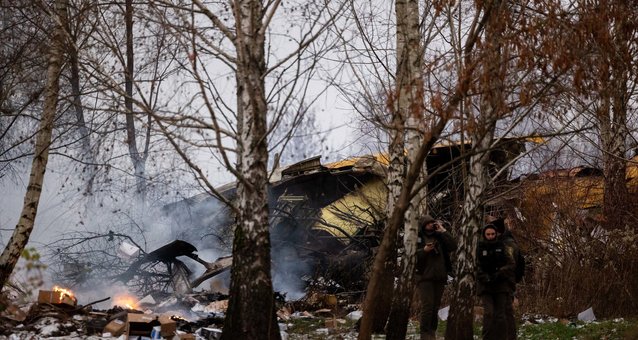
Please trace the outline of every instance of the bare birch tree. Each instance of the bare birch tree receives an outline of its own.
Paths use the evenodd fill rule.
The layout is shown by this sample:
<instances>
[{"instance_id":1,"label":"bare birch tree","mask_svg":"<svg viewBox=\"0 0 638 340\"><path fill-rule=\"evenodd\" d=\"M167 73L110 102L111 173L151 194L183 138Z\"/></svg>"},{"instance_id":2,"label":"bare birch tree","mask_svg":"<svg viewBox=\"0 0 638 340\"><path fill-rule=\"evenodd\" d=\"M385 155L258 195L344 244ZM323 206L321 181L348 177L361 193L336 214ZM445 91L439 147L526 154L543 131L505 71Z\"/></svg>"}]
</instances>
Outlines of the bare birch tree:
<instances>
[{"instance_id":1,"label":"bare birch tree","mask_svg":"<svg viewBox=\"0 0 638 340\"><path fill-rule=\"evenodd\" d=\"M155 123L209 193L227 204L235 218L229 307L226 315L222 339L278 339L280 334L276 319L271 268L267 163L269 134L284 121L283 115L303 113L309 108L309 84L316 60L330 44L314 44L334 17L331 12L339 13L338 8L329 8L329 3L305 4L301 8L275 1L266 3L253 0L237 0L226 3L206 3L195 0L191 5L180 2L156 1L151 5L155 18L171 29L182 47L188 51L181 71L192 80L182 82L184 97L178 98L173 109L152 113ZM215 160L237 180L237 196L232 198L222 195L215 189L216 172L208 173L210 169L206 161L202 162L201 152ZM288 40L287 47L277 48L281 35ZM301 28L288 25L291 19L303 21Z\"/></svg>"},{"instance_id":2,"label":"bare birch tree","mask_svg":"<svg viewBox=\"0 0 638 340\"><path fill-rule=\"evenodd\" d=\"M267 117L266 90L263 76L267 70L264 51L266 27L262 22L265 9L260 1L235 1L233 5L235 20L235 35L234 40L237 62L236 80L237 84L238 171L240 175L238 186L238 194L239 198L237 224L233 244L233 266L230 293L231 297L222 335L222 339L255 338L264 337L270 339L280 339L276 317L271 276L270 247L267 188L268 179L267 166L268 161L267 142Z\"/></svg>"},{"instance_id":3,"label":"bare birch tree","mask_svg":"<svg viewBox=\"0 0 638 340\"><path fill-rule=\"evenodd\" d=\"M35 149L28 186L25 195L23 207L18 223L0 258L0 286L4 287L14 269L16 264L26 245L33 230L45 173L49 156L49 149L57 107L59 88L59 79L64 55L66 35L64 29L66 20L67 0L56 0L51 16L55 26L51 39L44 103L40 125L35 145Z\"/></svg>"},{"instance_id":4,"label":"bare birch tree","mask_svg":"<svg viewBox=\"0 0 638 340\"><path fill-rule=\"evenodd\" d=\"M395 207L388 219L381 244L375 256L370 280L368 285L363 308L364 310L358 339L362 340L371 338L372 325L366 311L378 308L379 297L382 293L380 282L382 276L386 275L383 264L396 246L398 228L403 225L404 215L410 205L411 200L427 181L427 176L420 185L414 187L422 173L422 169L426 156L434 144L439 138L449 120L467 94L476 65L472 60L472 52L487 20L491 16L491 11L481 11L476 14L475 19L468 32L461 54L466 61L457 73L451 93L444 99L440 93L435 93L426 100L430 101L424 106L429 116L425 121L425 131L423 135L423 140L418 149L415 153L401 186L400 194L396 202Z\"/></svg>"},{"instance_id":5,"label":"bare birch tree","mask_svg":"<svg viewBox=\"0 0 638 340\"><path fill-rule=\"evenodd\" d=\"M396 0L395 5L396 16L397 64L396 80L397 84L396 112L392 115L408 118L405 125L407 144L407 166L410 167L417 154L418 149L422 142L425 123L424 110L423 60L424 55L420 25L419 0ZM387 339L404 339L407 329L407 323L409 318L414 286L413 275L415 265L418 230L418 219L424 211L423 207L426 189L425 185L422 190L418 191L414 196L406 213L403 232L403 252L400 258L400 270L391 306L386 333ZM398 189L396 183L389 192L388 201L396 199ZM388 204L390 213L394 207L394 200L392 205ZM403 150L392 150L391 151L403 153Z\"/></svg>"},{"instance_id":6,"label":"bare birch tree","mask_svg":"<svg viewBox=\"0 0 638 340\"><path fill-rule=\"evenodd\" d=\"M479 111L476 115L468 117L469 124L473 127L469 134L472 147L476 153L470 156L465 196L461 219L461 232L458 240L456 279L450 311L449 324L446 330L446 337L452 339L464 339L472 337L474 286L475 257L477 237L480 228L483 224L483 215L485 196L490 186L490 178L488 171L489 153L493 140L497 121L502 114L505 102L503 96L505 91L503 87L505 75L505 65L502 61L508 57L502 47L502 39L505 26L503 18L508 14L504 9L508 6L508 1L497 1L483 3L487 11L493 12L486 24L485 42L483 47L486 52L481 56L481 63L478 86L483 90L480 100Z\"/></svg>"}]
</instances>

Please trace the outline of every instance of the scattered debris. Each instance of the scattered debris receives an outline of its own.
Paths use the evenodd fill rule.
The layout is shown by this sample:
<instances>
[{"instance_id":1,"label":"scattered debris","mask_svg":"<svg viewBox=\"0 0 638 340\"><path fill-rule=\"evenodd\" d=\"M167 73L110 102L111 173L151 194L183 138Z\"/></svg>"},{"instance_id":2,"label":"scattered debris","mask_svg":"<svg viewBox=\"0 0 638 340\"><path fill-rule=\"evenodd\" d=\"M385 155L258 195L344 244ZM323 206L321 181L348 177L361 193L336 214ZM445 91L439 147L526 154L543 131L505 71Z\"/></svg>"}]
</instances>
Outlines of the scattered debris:
<instances>
[{"instance_id":1,"label":"scattered debris","mask_svg":"<svg viewBox=\"0 0 638 340\"><path fill-rule=\"evenodd\" d=\"M156 305L157 303L153 297L153 296L149 294L143 298L138 302L140 306L152 305Z\"/></svg>"},{"instance_id":2,"label":"scattered debris","mask_svg":"<svg viewBox=\"0 0 638 340\"><path fill-rule=\"evenodd\" d=\"M440 320L445 321L447 320L449 313L450 306L447 306L439 310L438 313L437 313Z\"/></svg>"},{"instance_id":3,"label":"scattered debris","mask_svg":"<svg viewBox=\"0 0 638 340\"><path fill-rule=\"evenodd\" d=\"M586 310L578 314L577 319L581 321L589 322L597 320L594 314L592 306Z\"/></svg>"},{"instance_id":4,"label":"scattered debris","mask_svg":"<svg viewBox=\"0 0 638 340\"><path fill-rule=\"evenodd\" d=\"M358 321L362 316L363 315L363 311L359 310L355 310L357 311L353 311L348 314L347 314L346 318L354 321Z\"/></svg>"},{"instance_id":5,"label":"scattered debris","mask_svg":"<svg viewBox=\"0 0 638 340\"><path fill-rule=\"evenodd\" d=\"M150 336L153 338L152 334L156 326L159 327L159 334L163 337L171 337L175 334L176 328L176 321L169 316L164 314L160 315L154 314L150 314L128 313L126 331L127 336L133 335L146 336Z\"/></svg>"},{"instance_id":6,"label":"scattered debris","mask_svg":"<svg viewBox=\"0 0 638 340\"><path fill-rule=\"evenodd\" d=\"M205 339L208 340L217 340L221 338L221 336L222 330L217 328L209 328L205 327L200 329L199 335Z\"/></svg>"},{"instance_id":7,"label":"scattered debris","mask_svg":"<svg viewBox=\"0 0 638 340\"><path fill-rule=\"evenodd\" d=\"M4 307L0 312L0 317L8 319L14 321L21 322L25 320L27 316L26 312L21 308L17 305L12 302L4 293L0 297L0 306Z\"/></svg>"},{"instance_id":8,"label":"scattered debris","mask_svg":"<svg viewBox=\"0 0 638 340\"><path fill-rule=\"evenodd\" d=\"M168 287L172 288L172 293L180 298L192 293L193 288L197 287L203 282L229 269L232 264L232 256L221 257L214 262L208 262L200 258L197 254L197 248L190 243L180 240L175 240L143 256L132 263L126 271L115 278L121 282L128 283L136 288L136 291L142 294L149 294L153 292L166 292ZM193 280L189 279L191 272L185 264L177 258L181 256L188 257L203 265L206 269L204 273Z\"/></svg>"},{"instance_id":9,"label":"scattered debris","mask_svg":"<svg viewBox=\"0 0 638 340\"><path fill-rule=\"evenodd\" d=\"M140 248L125 241L123 241L120 245L117 251L117 255L121 258L127 260L133 259L134 258L138 256L140 252Z\"/></svg>"}]
</instances>

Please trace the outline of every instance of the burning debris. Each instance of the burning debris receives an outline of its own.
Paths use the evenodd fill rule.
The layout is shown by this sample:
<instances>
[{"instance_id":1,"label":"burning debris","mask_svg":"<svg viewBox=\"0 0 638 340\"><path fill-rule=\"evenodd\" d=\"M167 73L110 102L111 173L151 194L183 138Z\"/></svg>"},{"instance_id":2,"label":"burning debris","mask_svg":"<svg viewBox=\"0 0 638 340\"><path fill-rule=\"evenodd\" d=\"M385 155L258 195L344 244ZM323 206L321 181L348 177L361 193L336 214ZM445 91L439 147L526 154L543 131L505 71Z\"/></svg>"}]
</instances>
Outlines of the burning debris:
<instances>
[{"instance_id":1,"label":"burning debris","mask_svg":"<svg viewBox=\"0 0 638 340\"><path fill-rule=\"evenodd\" d=\"M67 289L56 286L54 286L52 291L42 290L39 291L38 299L38 303L48 303L58 305L64 304L73 307L77 306L77 300L71 291Z\"/></svg>"},{"instance_id":2,"label":"burning debris","mask_svg":"<svg viewBox=\"0 0 638 340\"><path fill-rule=\"evenodd\" d=\"M165 295L161 298L150 295L140 299L130 293L117 294L111 300L109 297L83 305L79 301L77 294L68 289L55 287L50 290L40 290L37 302L23 306L12 306L13 309L6 309L0 317L0 336L10 336L14 338L31 338L64 337L84 338L88 337L129 339L133 337L182 340L187 339L219 339L228 305L228 295L217 293L198 293L188 294L181 298L169 295ZM276 300L279 306L277 314L283 333L297 320L311 320L331 334L338 331L352 332L343 317L360 307L351 303L347 296L314 292L303 299L286 303L284 295L276 294ZM105 310L94 309L93 305L110 299L112 308ZM9 317L10 310L22 310L22 317ZM5 299L0 302L12 304ZM289 338L287 333L283 338Z\"/></svg>"},{"instance_id":3,"label":"burning debris","mask_svg":"<svg viewBox=\"0 0 638 340\"><path fill-rule=\"evenodd\" d=\"M138 336L154 339L195 339L194 333L205 327L221 327L228 296L209 294L191 294L182 300L171 303L159 303L153 310L144 308L144 302L131 294L118 294L112 300L113 308L106 310L93 310L92 305L110 299L106 298L84 305L78 305L77 297L71 290L55 286L50 290L39 290L37 303L26 305L21 307L13 304L5 297L0 301L12 308L5 308L0 318L0 335L7 336L18 333L30 338L56 336L67 336L80 337L94 335L103 337ZM214 302L209 299L222 299L216 309L216 313L197 313L197 305L209 305ZM146 304L153 297L146 296Z\"/></svg>"},{"instance_id":4,"label":"burning debris","mask_svg":"<svg viewBox=\"0 0 638 340\"><path fill-rule=\"evenodd\" d=\"M128 294L119 294L114 297L113 302L114 306L118 306L124 308L122 309L131 310L137 310L140 303L137 298L132 295Z\"/></svg>"}]
</instances>

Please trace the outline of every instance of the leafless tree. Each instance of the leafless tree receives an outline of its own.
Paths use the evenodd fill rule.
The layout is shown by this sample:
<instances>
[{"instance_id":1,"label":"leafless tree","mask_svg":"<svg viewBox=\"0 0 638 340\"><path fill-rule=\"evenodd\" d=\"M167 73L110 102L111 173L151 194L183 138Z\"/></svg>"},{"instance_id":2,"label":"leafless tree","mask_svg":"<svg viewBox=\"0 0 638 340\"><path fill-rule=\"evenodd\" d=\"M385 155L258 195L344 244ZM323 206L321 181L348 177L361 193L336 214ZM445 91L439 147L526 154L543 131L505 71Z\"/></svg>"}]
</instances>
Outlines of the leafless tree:
<instances>
[{"instance_id":1,"label":"leafless tree","mask_svg":"<svg viewBox=\"0 0 638 340\"><path fill-rule=\"evenodd\" d=\"M188 4L179 2L155 1L151 6L153 18L171 29L181 46L186 50L180 72L191 80L183 82L180 91L188 95L177 100L173 109L152 113L155 123L209 193L229 206L236 220L229 306L222 338L279 338L272 287L267 187L268 181L268 136L283 121L282 117L294 112L303 114L312 101L307 93L315 62L330 45L318 40L338 11L331 3L302 4L298 7L278 1L264 3L252 0L239 0L228 3L206 3L198 1ZM213 173L208 173L198 154L202 152L215 159L237 180L237 200L231 201L215 189ZM289 27L288 22L281 27L284 12L287 20L301 20L301 29ZM276 48L279 35L286 39L290 48Z\"/></svg>"},{"instance_id":2,"label":"leafless tree","mask_svg":"<svg viewBox=\"0 0 638 340\"><path fill-rule=\"evenodd\" d=\"M457 281L453 295L453 302L451 309L450 325L446 331L446 336L450 338L466 338L472 335L472 329L467 330L468 320L471 322L474 290L473 289L474 256L478 232L483 223L482 218L484 198L490 184L490 180L488 172L489 152L494 136L496 124L503 111L504 101L503 96L504 92L505 64L502 59L507 58L507 52L502 46L502 41L504 25L500 24L503 18L507 16L507 1L496 1L485 4L485 10L492 13L486 22L485 45L485 52L482 56L483 63L481 64L479 78L480 87L484 90L480 100L479 114L468 119L474 127L469 133L472 146L479 151L469 158L469 169L466 181L466 190L461 221L461 232L457 254Z\"/></svg>"},{"instance_id":3,"label":"leafless tree","mask_svg":"<svg viewBox=\"0 0 638 340\"><path fill-rule=\"evenodd\" d=\"M0 35L3 42L0 49L0 178L6 179L11 178L18 173L22 166L21 160L26 159L25 155L32 154L33 148L28 142L33 140L38 120L36 115L32 113L32 109L38 105L44 88L47 55L44 47L48 38L46 33L49 27L49 21L42 19L47 16L36 6L29 2L1 2L0 7Z\"/></svg>"},{"instance_id":4,"label":"leafless tree","mask_svg":"<svg viewBox=\"0 0 638 340\"><path fill-rule=\"evenodd\" d=\"M474 298L474 262L479 228L483 225L487 201L495 198L488 195L497 195L496 180L507 169L490 169L490 153L501 139L515 129L534 112L548 104L554 96L549 96L566 74L570 65L556 63L567 54L530 53L533 43L547 49L560 45L566 34L561 24L552 20L561 10L560 4L556 2L543 3L535 7L538 13L551 13L536 16L528 11L530 7L507 1L482 2L482 10L492 13L487 21L483 44L474 57L479 67L471 94L467 99L463 115L465 125L461 133L468 136L472 146L465 178L465 194L460 220L459 245L456 254L457 266L446 338L454 339L472 336L472 309ZM529 27L543 27L543 30L533 30Z\"/></svg>"},{"instance_id":5,"label":"leafless tree","mask_svg":"<svg viewBox=\"0 0 638 340\"><path fill-rule=\"evenodd\" d=\"M397 39L396 111L392 114L406 120L405 126L396 126L401 130L405 130L407 157L407 167L411 166L423 138L422 134L428 122L424 115L424 86L423 81L424 55L420 25L419 1L396 1L395 5L397 28L396 41ZM413 276L415 265L419 217L425 212L423 199L427 194L424 186L412 199L409 208L406 212L403 231L403 250L397 284L392 301L386 333L388 339L405 339L409 317L414 285ZM392 148L392 158L402 158L404 151ZM396 184L390 187L395 189L391 190L393 203L400 188ZM395 205L388 204L390 213Z\"/></svg>"},{"instance_id":6,"label":"leafless tree","mask_svg":"<svg viewBox=\"0 0 638 340\"><path fill-rule=\"evenodd\" d=\"M464 62L458 70L446 97L440 92L436 92L426 98L423 140L414 154L401 186L401 190L393 211L389 216L382 242L375 258L372 270L372 276L369 283L364 304L364 314L358 339L369 339L371 335L371 323L366 318L365 310L373 310L377 308L376 302L381 292L380 278L385 275L383 271L383 264L396 246L397 233L398 229L403 223L404 215L410 205L411 199L416 196L428 180L427 175L421 184L416 185L422 173L422 169L426 156L443 131L449 120L467 94L476 63L472 58L472 52L487 20L491 16L491 11L477 11L473 24L468 31L466 40L461 51Z\"/></svg>"},{"instance_id":7,"label":"leafless tree","mask_svg":"<svg viewBox=\"0 0 638 340\"><path fill-rule=\"evenodd\" d=\"M62 66L66 40L65 32L67 4L67 0L60 0L55 2L51 17L55 24L55 27L51 41L47 74L47 83L45 88L43 112L37 137L29 182L25 196L21 216L11 238L0 256L0 286L4 287L8 280L26 244L33 229L38 207L45 172L49 156L49 149L57 107L59 88L59 79Z\"/></svg>"}]
</instances>

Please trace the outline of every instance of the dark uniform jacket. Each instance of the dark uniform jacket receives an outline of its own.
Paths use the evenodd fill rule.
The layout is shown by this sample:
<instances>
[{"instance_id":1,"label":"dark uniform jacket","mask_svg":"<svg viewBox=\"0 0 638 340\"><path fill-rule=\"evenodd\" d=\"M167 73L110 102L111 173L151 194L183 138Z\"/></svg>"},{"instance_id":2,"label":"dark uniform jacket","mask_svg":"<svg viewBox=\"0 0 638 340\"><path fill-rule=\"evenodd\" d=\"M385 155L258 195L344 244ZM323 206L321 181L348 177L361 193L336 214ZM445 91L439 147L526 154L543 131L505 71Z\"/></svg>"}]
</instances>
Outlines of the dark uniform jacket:
<instances>
[{"instance_id":1,"label":"dark uniform jacket","mask_svg":"<svg viewBox=\"0 0 638 340\"><path fill-rule=\"evenodd\" d=\"M494 293L512 293L515 286L515 267L516 267L513 247L507 245L500 240L488 241L483 239L478 245L476 257L477 261L477 291L478 295Z\"/></svg>"},{"instance_id":2,"label":"dark uniform jacket","mask_svg":"<svg viewBox=\"0 0 638 340\"><path fill-rule=\"evenodd\" d=\"M417 244L416 259L416 264L415 268L418 280L440 281L447 282L448 270L451 270L450 256L450 252L454 251L457 247L456 242L449 232L437 232L427 233L423 232L419 234L419 240ZM433 251L426 253L423 248L430 242L436 243Z\"/></svg>"}]
</instances>

